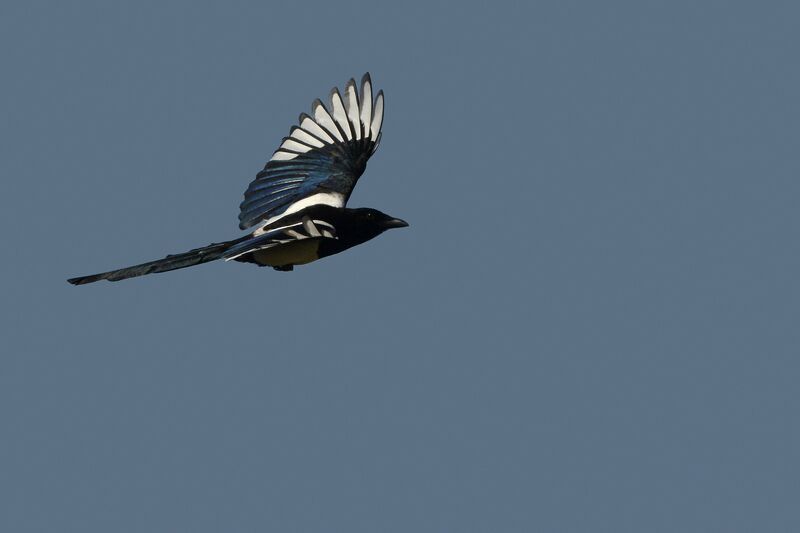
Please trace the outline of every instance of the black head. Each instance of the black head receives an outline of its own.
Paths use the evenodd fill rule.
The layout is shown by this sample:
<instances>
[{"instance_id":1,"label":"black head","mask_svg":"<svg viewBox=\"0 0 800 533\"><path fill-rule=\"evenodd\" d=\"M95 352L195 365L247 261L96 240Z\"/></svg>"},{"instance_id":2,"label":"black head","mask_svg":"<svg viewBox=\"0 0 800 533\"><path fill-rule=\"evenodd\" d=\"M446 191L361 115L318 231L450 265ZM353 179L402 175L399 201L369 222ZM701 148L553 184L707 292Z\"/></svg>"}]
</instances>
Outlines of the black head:
<instances>
[{"instance_id":1,"label":"black head","mask_svg":"<svg viewBox=\"0 0 800 533\"><path fill-rule=\"evenodd\" d=\"M407 227L408 223L400 219L391 216L374 209L368 208L358 208L354 209L345 209L345 216L336 223L337 232L338 238L344 241L352 241L352 245L366 241L375 237L389 229Z\"/></svg>"},{"instance_id":2,"label":"black head","mask_svg":"<svg viewBox=\"0 0 800 533\"><path fill-rule=\"evenodd\" d=\"M357 208L348 210L353 215L353 220L362 225L383 231L394 228L398 228L407 227L409 224L403 220L393 217L375 209L369 208Z\"/></svg>"}]
</instances>

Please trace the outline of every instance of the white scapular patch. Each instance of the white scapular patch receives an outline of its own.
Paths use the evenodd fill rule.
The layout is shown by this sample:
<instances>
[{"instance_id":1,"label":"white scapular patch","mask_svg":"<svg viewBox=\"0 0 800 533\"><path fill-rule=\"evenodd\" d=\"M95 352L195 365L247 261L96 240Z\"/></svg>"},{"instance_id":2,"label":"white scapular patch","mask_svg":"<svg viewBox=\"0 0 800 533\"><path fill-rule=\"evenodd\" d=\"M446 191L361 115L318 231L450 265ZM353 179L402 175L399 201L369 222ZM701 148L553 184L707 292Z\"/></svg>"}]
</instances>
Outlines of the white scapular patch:
<instances>
[{"instance_id":1,"label":"white scapular patch","mask_svg":"<svg viewBox=\"0 0 800 533\"><path fill-rule=\"evenodd\" d=\"M294 213L312 205L328 205L334 207L344 207L345 203L344 194L336 192L325 192L312 195L290 205L280 216Z\"/></svg>"},{"instance_id":2,"label":"white scapular patch","mask_svg":"<svg viewBox=\"0 0 800 533\"><path fill-rule=\"evenodd\" d=\"M258 236L265 233L264 227L270 225L276 221L288 215L299 211L313 205L328 205L334 207L344 207L345 203L344 193L326 192L324 193L318 193L302 199L292 204L283 212L263 222L261 226L254 231L253 235Z\"/></svg>"}]
</instances>

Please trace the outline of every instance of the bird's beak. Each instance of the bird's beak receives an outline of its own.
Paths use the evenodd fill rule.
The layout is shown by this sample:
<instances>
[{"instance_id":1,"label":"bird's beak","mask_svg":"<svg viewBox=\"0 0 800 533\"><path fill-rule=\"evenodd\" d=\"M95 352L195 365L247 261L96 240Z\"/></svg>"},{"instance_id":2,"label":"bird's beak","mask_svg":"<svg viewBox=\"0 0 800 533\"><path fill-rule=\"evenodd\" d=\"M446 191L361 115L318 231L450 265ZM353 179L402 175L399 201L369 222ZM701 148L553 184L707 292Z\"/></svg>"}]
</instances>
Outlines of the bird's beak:
<instances>
[{"instance_id":1,"label":"bird's beak","mask_svg":"<svg viewBox=\"0 0 800 533\"><path fill-rule=\"evenodd\" d=\"M394 218L387 221L386 220L385 226L388 228L398 228L407 227L410 225L402 219Z\"/></svg>"}]
</instances>

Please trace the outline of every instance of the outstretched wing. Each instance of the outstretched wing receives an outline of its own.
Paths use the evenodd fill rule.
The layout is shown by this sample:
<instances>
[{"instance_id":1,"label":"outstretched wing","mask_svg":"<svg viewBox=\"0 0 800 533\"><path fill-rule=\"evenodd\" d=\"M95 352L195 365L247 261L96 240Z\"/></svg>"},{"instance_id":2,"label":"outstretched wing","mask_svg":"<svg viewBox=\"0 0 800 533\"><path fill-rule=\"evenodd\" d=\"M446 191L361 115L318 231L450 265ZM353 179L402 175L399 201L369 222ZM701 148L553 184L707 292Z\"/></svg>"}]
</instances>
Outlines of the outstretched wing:
<instances>
[{"instance_id":1,"label":"outstretched wing","mask_svg":"<svg viewBox=\"0 0 800 533\"><path fill-rule=\"evenodd\" d=\"M347 82L343 97L335 87L330 94L330 111L318 98L312 105L312 115L301 114L298 125L293 127L265 167L249 185L239 215L240 229L246 229L262 221L318 204L344 207L358 179L365 170L367 161L377 148L380 141L384 101L383 92L379 91L373 102L371 78L367 72L362 79L360 94L353 79Z\"/></svg>"}]
</instances>

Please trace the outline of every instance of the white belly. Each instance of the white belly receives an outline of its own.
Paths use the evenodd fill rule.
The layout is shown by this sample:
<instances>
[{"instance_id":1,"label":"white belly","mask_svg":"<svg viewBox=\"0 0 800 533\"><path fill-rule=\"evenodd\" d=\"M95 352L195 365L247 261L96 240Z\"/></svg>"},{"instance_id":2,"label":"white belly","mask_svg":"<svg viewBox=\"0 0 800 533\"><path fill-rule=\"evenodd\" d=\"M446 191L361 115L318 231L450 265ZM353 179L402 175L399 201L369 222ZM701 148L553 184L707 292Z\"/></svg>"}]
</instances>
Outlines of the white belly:
<instances>
[{"instance_id":1,"label":"white belly","mask_svg":"<svg viewBox=\"0 0 800 533\"><path fill-rule=\"evenodd\" d=\"M309 263L319 258L318 251L320 239L313 238L300 240L278 245L267 249L257 251L253 253L253 257L258 264L265 266L279 266L300 265Z\"/></svg>"}]
</instances>

